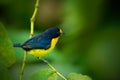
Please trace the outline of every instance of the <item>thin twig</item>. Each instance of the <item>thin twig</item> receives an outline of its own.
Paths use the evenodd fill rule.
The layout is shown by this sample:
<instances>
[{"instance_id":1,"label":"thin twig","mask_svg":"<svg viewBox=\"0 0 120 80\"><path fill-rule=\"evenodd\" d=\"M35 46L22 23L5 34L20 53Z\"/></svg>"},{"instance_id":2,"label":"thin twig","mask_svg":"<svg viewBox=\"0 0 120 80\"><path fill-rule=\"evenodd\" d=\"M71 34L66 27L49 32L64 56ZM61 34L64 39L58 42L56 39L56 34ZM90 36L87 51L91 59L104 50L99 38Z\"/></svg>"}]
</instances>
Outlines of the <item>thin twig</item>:
<instances>
[{"instance_id":1,"label":"thin twig","mask_svg":"<svg viewBox=\"0 0 120 80\"><path fill-rule=\"evenodd\" d=\"M30 20L31 24L31 25L30 38L33 36L34 32L34 24L35 18L39 8L39 0L36 0L35 8L32 16Z\"/></svg>"},{"instance_id":2,"label":"thin twig","mask_svg":"<svg viewBox=\"0 0 120 80\"><path fill-rule=\"evenodd\" d=\"M38 11L39 4L39 0L36 0L35 8L32 16L30 20L31 25L29 26L31 27L30 30L30 38L33 36L34 32L34 25L35 17ZM26 59L27 55L26 57L27 53L25 50L24 55L24 57L22 67L20 73L20 80L22 80L23 75L25 66Z\"/></svg>"},{"instance_id":3,"label":"thin twig","mask_svg":"<svg viewBox=\"0 0 120 80\"><path fill-rule=\"evenodd\" d=\"M47 60L43 59L39 58L48 65L56 74L62 78L62 79L67 80L64 76L55 69Z\"/></svg>"},{"instance_id":4,"label":"thin twig","mask_svg":"<svg viewBox=\"0 0 120 80\"><path fill-rule=\"evenodd\" d=\"M25 50L24 55L24 57L21 70L20 73L20 80L22 80L23 75L25 67L26 59L27 52Z\"/></svg>"}]
</instances>

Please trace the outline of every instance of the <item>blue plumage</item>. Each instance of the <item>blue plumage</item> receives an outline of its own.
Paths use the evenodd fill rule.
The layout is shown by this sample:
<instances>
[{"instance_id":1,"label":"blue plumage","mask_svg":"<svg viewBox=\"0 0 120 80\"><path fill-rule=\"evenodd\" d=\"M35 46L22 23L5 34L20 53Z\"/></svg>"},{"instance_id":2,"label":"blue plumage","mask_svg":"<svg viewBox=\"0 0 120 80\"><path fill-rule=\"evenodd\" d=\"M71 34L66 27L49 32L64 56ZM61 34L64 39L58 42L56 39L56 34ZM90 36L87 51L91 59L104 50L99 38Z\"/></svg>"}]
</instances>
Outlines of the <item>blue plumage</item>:
<instances>
[{"instance_id":1,"label":"blue plumage","mask_svg":"<svg viewBox=\"0 0 120 80\"><path fill-rule=\"evenodd\" d=\"M12 46L17 47L21 47L21 44L19 43L15 44Z\"/></svg>"},{"instance_id":2,"label":"blue plumage","mask_svg":"<svg viewBox=\"0 0 120 80\"><path fill-rule=\"evenodd\" d=\"M53 38L59 37L61 33L60 34L60 29L58 28L51 28L47 29L44 33L43 31L40 35L39 33L38 35L33 37L22 44L15 44L14 47L21 47L25 50L28 51L34 49L43 49L48 50L46 49L50 48L51 44L52 37Z\"/></svg>"},{"instance_id":3,"label":"blue plumage","mask_svg":"<svg viewBox=\"0 0 120 80\"><path fill-rule=\"evenodd\" d=\"M39 35L34 37L30 39L24 43L22 44L22 48L28 51L28 50L35 49L48 49L50 47L51 41L52 38L50 38L43 33L39 34Z\"/></svg>"}]
</instances>

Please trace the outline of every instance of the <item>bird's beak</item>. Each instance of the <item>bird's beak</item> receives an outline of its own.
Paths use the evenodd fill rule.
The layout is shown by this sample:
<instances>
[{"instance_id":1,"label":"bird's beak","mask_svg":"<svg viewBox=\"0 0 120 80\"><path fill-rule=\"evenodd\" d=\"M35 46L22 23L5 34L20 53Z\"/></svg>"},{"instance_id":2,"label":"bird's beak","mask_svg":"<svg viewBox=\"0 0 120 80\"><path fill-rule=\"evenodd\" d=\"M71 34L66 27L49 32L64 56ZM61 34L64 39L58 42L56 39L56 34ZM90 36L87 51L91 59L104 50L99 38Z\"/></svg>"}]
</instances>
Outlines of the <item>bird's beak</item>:
<instances>
[{"instance_id":1,"label":"bird's beak","mask_svg":"<svg viewBox=\"0 0 120 80\"><path fill-rule=\"evenodd\" d=\"M65 34L64 33L61 28L60 31L61 35Z\"/></svg>"},{"instance_id":2,"label":"bird's beak","mask_svg":"<svg viewBox=\"0 0 120 80\"><path fill-rule=\"evenodd\" d=\"M61 35L63 32L61 28L60 31Z\"/></svg>"}]
</instances>

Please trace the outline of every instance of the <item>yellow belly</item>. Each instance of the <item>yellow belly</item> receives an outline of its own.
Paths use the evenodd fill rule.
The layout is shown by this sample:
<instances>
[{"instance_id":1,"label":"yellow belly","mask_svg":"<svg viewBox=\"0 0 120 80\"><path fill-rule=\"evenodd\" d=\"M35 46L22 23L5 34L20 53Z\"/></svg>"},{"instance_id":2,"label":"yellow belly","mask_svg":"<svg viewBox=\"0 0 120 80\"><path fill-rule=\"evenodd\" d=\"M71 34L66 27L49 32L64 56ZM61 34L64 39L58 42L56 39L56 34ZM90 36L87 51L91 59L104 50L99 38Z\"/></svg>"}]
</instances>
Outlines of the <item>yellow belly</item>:
<instances>
[{"instance_id":1,"label":"yellow belly","mask_svg":"<svg viewBox=\"0 0 120 80\"><path fill-rule=\"evenodd\" d=\"M44 49L35 49L28 51L28 53L36 57L41 57L51 52L54 48L59 38L53 38L51 44L50 48L46 50Z\"/></svg>"}]
</instances>

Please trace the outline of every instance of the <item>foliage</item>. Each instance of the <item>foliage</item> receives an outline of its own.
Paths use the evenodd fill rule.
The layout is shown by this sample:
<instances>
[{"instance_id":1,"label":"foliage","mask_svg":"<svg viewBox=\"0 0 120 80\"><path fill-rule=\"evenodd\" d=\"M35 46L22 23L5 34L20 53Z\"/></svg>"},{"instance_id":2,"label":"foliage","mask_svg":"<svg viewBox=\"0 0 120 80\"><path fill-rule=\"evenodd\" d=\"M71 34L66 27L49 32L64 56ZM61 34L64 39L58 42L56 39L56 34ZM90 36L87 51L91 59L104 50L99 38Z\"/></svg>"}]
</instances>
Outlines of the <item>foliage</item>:
<instances>
[{"instance_id":1,"label":"foliage","mask_svg":"<svg viewBox=\"0 0 120 80\"><path fill-rule=\"evenodd\" d=\"M29 80L57 80L57 74L55 73L50 69L43 69L41 70L40 70L36 72L31 76Z\"/></svg>"},{"instance_id":2,"label":"foliage","mask_svg":"<svg viewBox=\"0 0 120 80\"><path fill-rule=\"evenodd\" d=\"M52 52L48 55L46 55L46 59L59 71L68 78L70 79L74 79L82 74L88 75L94 80L119 80L120 68L120 33L120 17L119 4L119 0L40 0L40 7L35 24L35 35L43 31L49 27L54 27L59 25L60 24L64 32L64 35L60 38L59 42L53 52ZM23 58L23 50L15 47L14 51L13 51L11 40L14 43L21 43L27 40L29 36L29 34L30 18L33 12L35 0L0 0L0 20L4 23L5 27L1 24L0 25L0 78L3 78L3 80L9 80L10 78L13 80L18 80L19 76L20 68ZM30 55L27 54L27 61L25 69L25 73L23 77L24 80L30 79L31 75L35 77L34 73L38 76L40 74L41 74L42 69L47 68L48 66L34 57ZM15 65L11 65L15 62L13 57L9 57L13 55L13 54L15 50L15 53L16 61ZM5 54L1 53L1 46L2 48L2 52L5 52ZM80 74L72 73L70 72L75 72L80 73ZM43 72L42 75L46 75ZM6 41L8 43L3 43ZM6 27L7 31L4 28ZM5 38L4 36L6 36L6 40ZM11 41L9 40L10 37ZM8 56L4 55L7 54Z\"/></svg>"},{"instance_id":3,"label":"foliage","mask_svg":"<svg viewBox=\"0 0 120 80\"><path fill-rule=\"evenodd\" d=\"M93 80L91 78L86 75L79 74L75 73L70 73L68 76L68 80Z\"/></svg>"},{"instance_id":4,"label":"foliage","mask_svg":"<svg viewBox=\"0 0 120 80\"><path fill-rule=\"evenodd\" d=\"M13 49L12 44L9 38L6 30L2 24L1 22L0 25L0 76L2 80L10 80L10 74L8 73L8 69L7 68L12 66L15 61L15 54Z\"/></svg>"},{"instance_id":5,"label":"foliage","mask_svg":"<svg viewBox=\"0 0 120 80\"><path fill-rule=\"evenodd\" d=\"M30 80L58 80L58 76L57 75L53 70L49 69L44 69L40 70L34 73L29 79ZM70 73L68 76L68 80L93 80L91 78L86 75L79 74L75 73Z\"/></svg>"},{"instance_id":6,"label":"foliage","mask_svg":"<svg viewBox=\"0 0 120 80\"><path fill-rule=\"evenodd\" d=\"M0 61L0 78L3 80L12 80L12 79L8 70L2 61Z\"/></svg>"}]
</instances>

